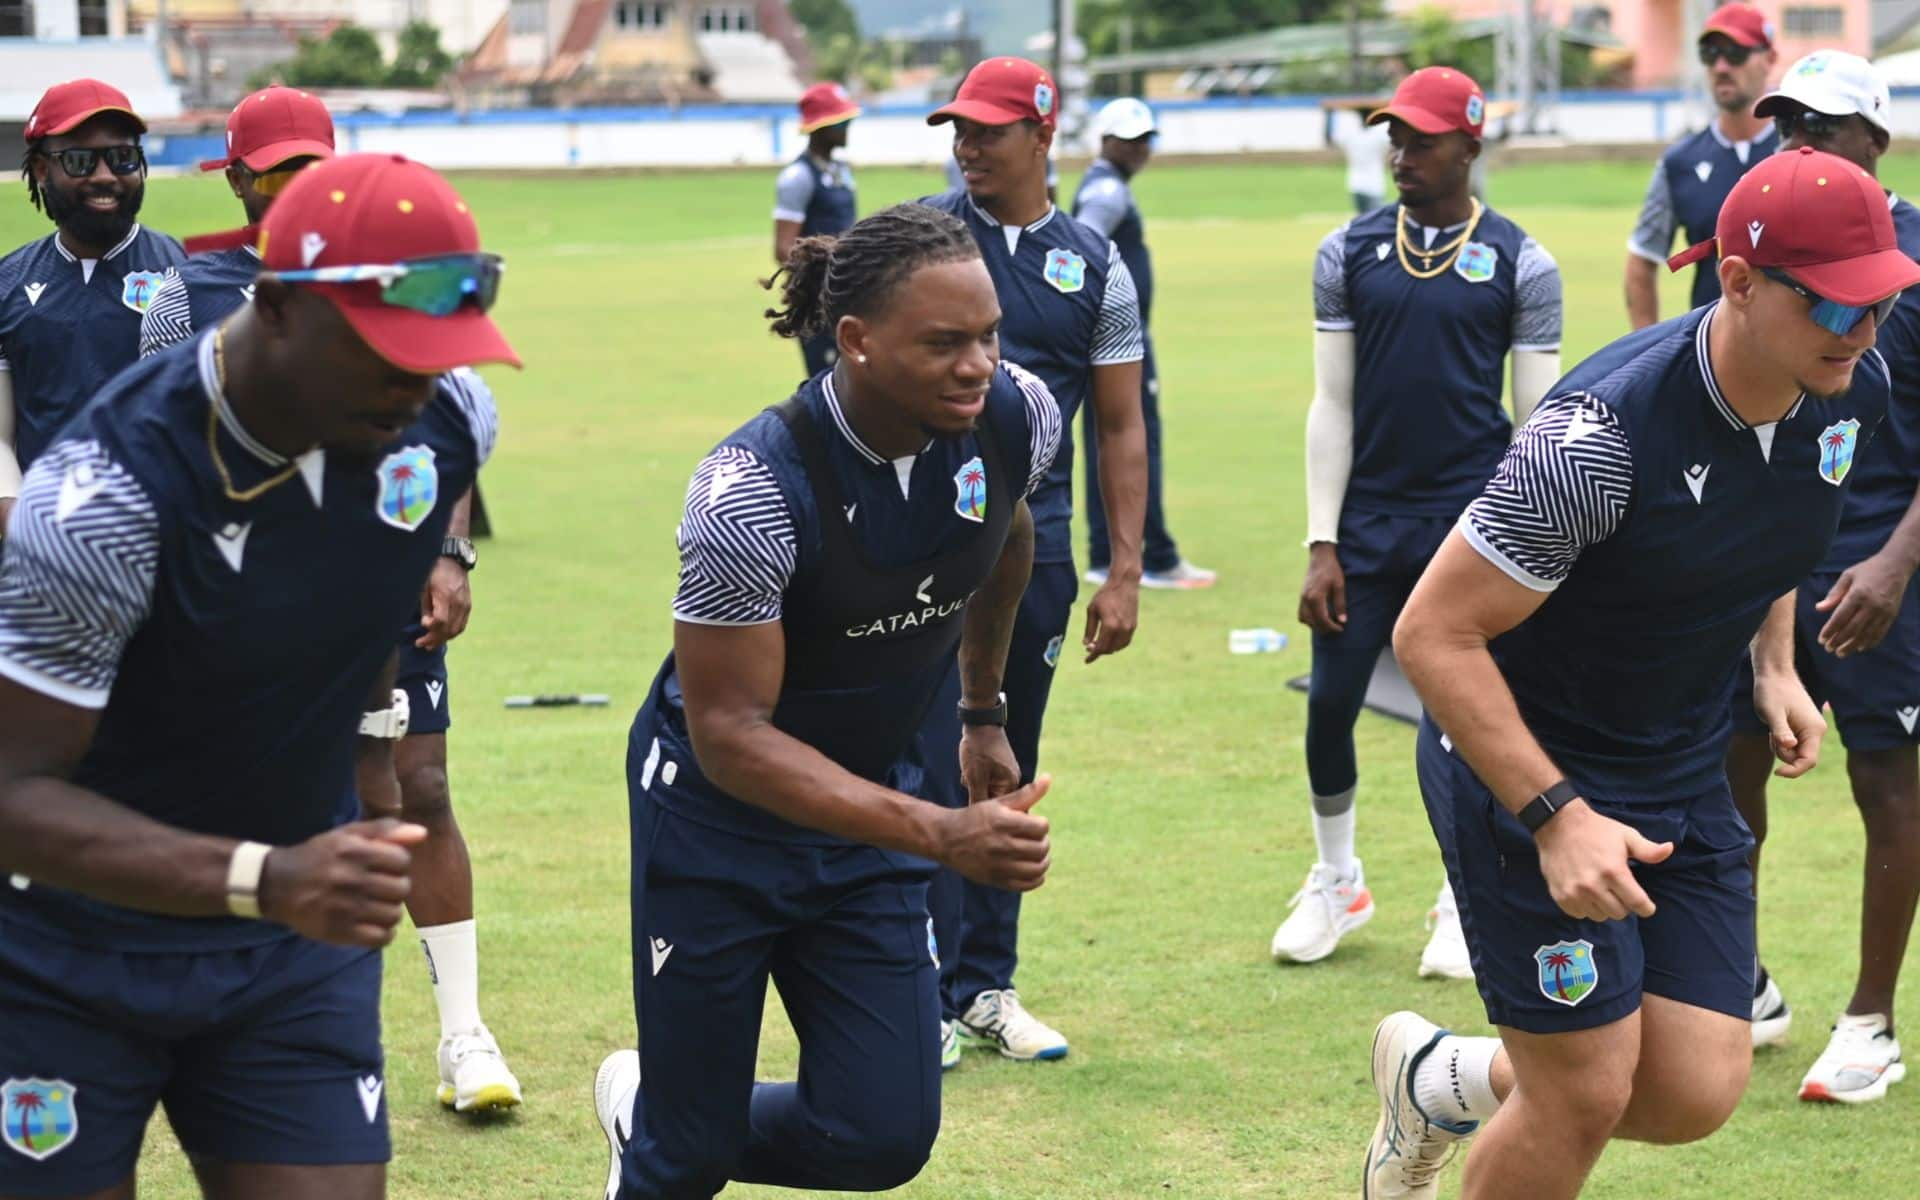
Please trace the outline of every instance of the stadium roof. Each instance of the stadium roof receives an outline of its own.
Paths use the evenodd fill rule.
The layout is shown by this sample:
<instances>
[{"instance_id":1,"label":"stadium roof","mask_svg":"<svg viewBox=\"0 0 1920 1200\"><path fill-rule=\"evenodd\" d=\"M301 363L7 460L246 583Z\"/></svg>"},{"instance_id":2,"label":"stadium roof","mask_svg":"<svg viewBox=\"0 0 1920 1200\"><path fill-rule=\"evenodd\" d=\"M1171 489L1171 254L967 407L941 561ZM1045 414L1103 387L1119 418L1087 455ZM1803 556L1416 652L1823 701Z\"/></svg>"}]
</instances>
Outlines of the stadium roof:
<instances>
[{"instance_id":1,"label":"stadium roof","mask_svg":"<svg viewBox=\"0 0 1920 1200\"><path fill-rule=\"evenodd\" d=\"M1239 67L1274 65L1347 57L1350 32L1344 21L1282 27L1203 43L1092 59L1087 68L1094 75L1234 66ZM1398 20L1372 20L1360 22L1360 55L1365 58L1403 56L1412 49L1415 28ZM1565 43L1601 48L1620 48L1624 44L1610 34L1563 28L1558 32ZM1458 34L1464 41L1495 36L1506 22L1496 17L1459 22Z\"/></svg>"}]
</instances>

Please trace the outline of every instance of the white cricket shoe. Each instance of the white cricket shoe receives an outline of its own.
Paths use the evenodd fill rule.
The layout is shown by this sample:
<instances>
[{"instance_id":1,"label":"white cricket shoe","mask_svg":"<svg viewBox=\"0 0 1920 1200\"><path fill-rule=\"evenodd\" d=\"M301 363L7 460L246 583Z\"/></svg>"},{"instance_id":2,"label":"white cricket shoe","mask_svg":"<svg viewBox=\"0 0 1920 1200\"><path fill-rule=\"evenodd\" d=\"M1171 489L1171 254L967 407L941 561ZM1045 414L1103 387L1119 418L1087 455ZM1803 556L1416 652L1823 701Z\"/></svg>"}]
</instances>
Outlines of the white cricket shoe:
<instances>
[{"instance_id":1,"label":"white cricket shoe","mask_svg":"<svg viewBox=\"0 0 1920 1200\"><path fill-rule=\"evenodd\" d=\"M1881 1013L1860 1016L1842 1015L1835 1025L1828 1046L1805 1075L1798 1094L1801 1100L1849 1103L1862 1103L1882 1099L1890 1085L1903 1080L1906 1073L1899 1046L1889 1030L1887 1017Z\"/></svg>"},{"instance_id":2,"label":"white cricket shoe","mask_svg":"<svg viewBox=\"0 0 1920 1200\"><path fill-rule=\"evenodd\" d=\"M641 1078L639 1054L635 1049L623 1049L608 1055L598 1069L594 1084L594 1099L597 1117L610 1147L610 1166L604 1194L605 1200L617 1200L621 1182L621 1162L632 1133L633 1106Z\"/></svg>"},{"instance_id":3,"label":"white cricket shoe","mask_svg":"<svg viewBox=\"0 0 1920 1200\"><path fill-rule=\"evenodd\" d=\"M996 1047L1003 1056L1019 1061L1048 1061L1064 1058L1069 1051L1066 1037L1026 1012L1014 988L986 990L978 994L957 1023L957 1035L960 1040Z\"/></svg>"},{"instance_id":4,"label":"white cricket shoe","mask_svg":"<svg viewBox=\"0 0 1920 1200\"><path fill-rule=\"evenodd\" d=\"M1324 863L1314 864L1303 886L1290 901L1291 912L1274 933L1270 949L1274 960L1309 964L1330 956L1344 935L1364 925L1373 916L1374 904L1365 884L1360 860L1355 859L1352 877L1343 879Z\"/></svg>"},{"instance_id":5,"label":"white cricket shoe","mask_svg":"<svg viewBox=\"0 0 1920 1200\"><path fill-rule=\"evenodd\" d=\"M484 1026L465 1033L443 1037L437 1055L440 1081L436 1097L442 1105L463 1113L511 1108L522 1103L521 1085L506 1064L493 1036Z\"/></svg>"},{"instance_id":6,"label":"white cricket shoe","mask_svg":"<svg viewBox=\"0 0 1920 1200\"><path fill-rule=\"evenodd\" d=\"M1434 909L1429 912L1426 924L1432 934L1420 957L1418 972L1419 977L1439 977L1461 980L1472 980L1474 976L1470 955L1462 930L1457 905L1450 886L1443 884Z\"/></svg>"},{"instance_id":7,"label":"white cricket shoe","mask_svg":"<svg viewBox=\"0 0 1920 1200\"><path fill-rule=\"evenodd\" d=\"M1430 1200L1437 1196L1437 1176L1460 1142L1478 1130L1478 1122L1460 1123L1431 1119L1414 1100L1413 1081L1416 1069L1447 1032L1415 1013L1404 1011L1387 1016L1376 1028L1372 1052L1371 1076L1382 1110L1370 1142L1363 1172L1362 1200Z\"/></svg>"},{"instance_id":8,"label":"white cricket shoe","mask_svg":"<svg viewBox=\"0 0 1920 1200\"><path fill-rule=\"evenodd\" d=\"M961 1058L961 1048L957 1021L943 1021L941 1023L941 1040L940 1067L943 1072L951 1070L959 1065Z\"/></svg>"},{"instance_id":9,"label":"white cricket shoe","mask_svg":"<svg viewBox=\"0 0 1920 1200\"><path fill-rule=\"evenodd\" d=\"M1141 584L1143 588L1167 590L1198 590L1212 587L1217 581L1217 572L1198 566L1182 559L1171 569L1164 571L1148 571L1143 573Z\"/></svg>"},{"instance_id":10,"label":"white cricket shoe","mask_svg":"<svg viewBox=\"0 0 1920 1200\"><path fill-rule=\"evenodd\" d=\"M1755 964L1759 975L1751 1010L1750 1025L1753 1047L1758 1048L1779 1043L1785 1039L1791 1024L1792 1014L1778 985L1763 967Z\"/></svg>"}]
</instances>

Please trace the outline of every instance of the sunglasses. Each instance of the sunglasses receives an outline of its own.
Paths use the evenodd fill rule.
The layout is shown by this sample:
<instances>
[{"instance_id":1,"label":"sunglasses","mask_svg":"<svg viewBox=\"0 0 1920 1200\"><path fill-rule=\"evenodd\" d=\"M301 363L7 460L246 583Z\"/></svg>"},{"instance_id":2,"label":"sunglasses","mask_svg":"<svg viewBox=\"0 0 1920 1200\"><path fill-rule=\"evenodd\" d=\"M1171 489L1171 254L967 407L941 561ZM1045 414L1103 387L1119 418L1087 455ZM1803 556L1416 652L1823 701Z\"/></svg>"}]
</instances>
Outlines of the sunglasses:
<instances>
[{"instance_id":1,"label":"sunglasses","mask_svg":"<svg viewBox=\"0 0 1920 1200\"><path fill-rule=\"evenodd\" d=\"M344 284L378 282L382 303L437 316L448 316L467 304L486 313L497 299L504 263L498 254L474 253L430 257L383 265L348 265L276 272L278 278L288 282Z\"/></svg>"},{"instance_id":2,"label":"sunglasses","mask_svg":"<svg viewBox=\"0 0 1920 1200\"><path fill-rule=\"evenodd\" d=\"M1699 60L1702 65L1710 67L1719 59L1723 59L1732 67L1744 66L1754 52L1752 48L1729 42L1708 42L1700 45L1698 52Z\"/></svg>"},{"instance_id":3,"label":"sunglasses","mask_svg":"<svg viewBox=\"0 0 1920 1200\"><path fill-rule=\"evenodd\" d=\"M119 176L132 175L144 169L146 162L142 148L136 145L116 145L96 148L72 148L46 153L60 164L62 170L69 178L82 179L90 177L104 158L112 174Z\"/></svg>"},{"instance_id":4,"label":"sunglasses","mask_svg":"<svg viewBox=\"0 0 1920 1200\"><path fill-rule=\"evenodd\" d=\"M1837 335L1847 336L1869 312L1875 317L1876 329L1884 326L1902 293L1897 292L1870 305L1844 305L1820 296L1779 268L1763 267L1760 271L1765 277L1790 289L1811 302L1809 317L1818 325Z\"/></svg>"},{"instance_id":5,"label":"sunglasses","mask_svg":"<svg viewBox=\"0 0 1920 1200\"><path fill-rule=\"evenodd\" d=\"M250 185L257 194L269 197L278 196L313 159L291 167L278 168L265 172L251 174Z\"/></svg>"},{"instance_id":6,"label":"sunglasses","mask_svg":"<svg viewBox=\"0 0 1920 1200\"><path fill-rule=\"evenodd\" d=\"M1805 109L1795 112L1784 112L1776 115L1775 122L1778 132L1782 139L1792 138L1796 132L1811 140L1821 140L1838 135L1849 118L1848 114L1837 115L1821 113Z\"/></svg>"}]
</instances>

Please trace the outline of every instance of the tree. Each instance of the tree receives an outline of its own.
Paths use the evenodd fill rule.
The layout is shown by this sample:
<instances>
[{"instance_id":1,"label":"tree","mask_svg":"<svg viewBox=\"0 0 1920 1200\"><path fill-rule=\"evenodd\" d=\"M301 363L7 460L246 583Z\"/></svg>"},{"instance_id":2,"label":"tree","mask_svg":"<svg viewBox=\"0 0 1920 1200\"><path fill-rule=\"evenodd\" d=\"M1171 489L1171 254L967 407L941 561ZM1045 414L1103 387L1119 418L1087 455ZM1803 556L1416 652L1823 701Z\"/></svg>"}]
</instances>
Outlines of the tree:
<instances>
[{"instance_id":1,"label":"tree","mask_svg":"<svg viewBox=\"0 0 1920 1200\"><path fill-rule=\"evenodd\" d=\"M386 68L379 46L372 32L347 22L337 27L324 39L301 37L295 57L262 73L295 87L372 87L382 85L386 76Z\"/></svg>"},{"instance_id":2,"label":"tree","mask_svg":"<svg viewBox=\"0 0 1920 1200\"><path fill-rule=\"evenodd\" d=\"M395 59L386 76L387 86L420 88L436 86L453 65L453 60L441 46L439 29L426 21L412 21L398 33Z\"/></svg>"},{"instance_id":3,"label":"tree","mask_svg":"<svg viewBox=\"0 0 1920 1200\"><path fill-rule=\"evenodd\" d=\"M817 54L832 39L839 35L858 40L859 32L857 17L846 0L790 0L788 7L791 17L802 26L810 44Z\"/></svg>"}]
</instances>

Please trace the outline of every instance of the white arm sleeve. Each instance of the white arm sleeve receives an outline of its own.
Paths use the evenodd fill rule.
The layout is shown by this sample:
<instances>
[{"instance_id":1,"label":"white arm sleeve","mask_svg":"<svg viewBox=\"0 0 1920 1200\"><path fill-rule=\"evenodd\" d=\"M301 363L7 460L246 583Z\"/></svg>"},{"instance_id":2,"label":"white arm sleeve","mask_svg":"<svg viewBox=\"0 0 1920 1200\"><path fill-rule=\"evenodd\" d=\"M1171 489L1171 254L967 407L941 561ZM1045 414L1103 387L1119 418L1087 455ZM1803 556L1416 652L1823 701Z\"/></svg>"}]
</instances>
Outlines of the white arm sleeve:
<instances>
[{"instance_id":1,"label":"white arm sleeve","mask_svg":"<svg viewBox=\"0 0 1920 1200\"><path fill-rule=\"evenodd\" d=\"M1510 398L1513 408L1513 423L1516 433L1526 423L1541 400L1561 375L1561 361L1558 351L1516 351L1511 356Z\"/></svg>"},{"instance_id":2,"label":"white arm sleeve","mask_svg":"<svg viewBox=\"0 0 1920 1200\"><path fill-rule=\"evenodd\" d=\"M1307 416L1306 476L1307 480L1308 542L1335 542L1353 461L1353 394L1355 363L1355 335L1349 331L1316 330L1314 337L1315 391Z\"/></svg>"},{"instance_id":3,"label":"white arm sleeve","mask_svg":"<svg viewBox=\"0 0 1920 1200\"><path fill-rule=\"evenodd\" d=\"M14 446L16 422L11 375L0 371L0 498L13 498L19 494L22 478Z\"/></svg>"}]
</instances>

